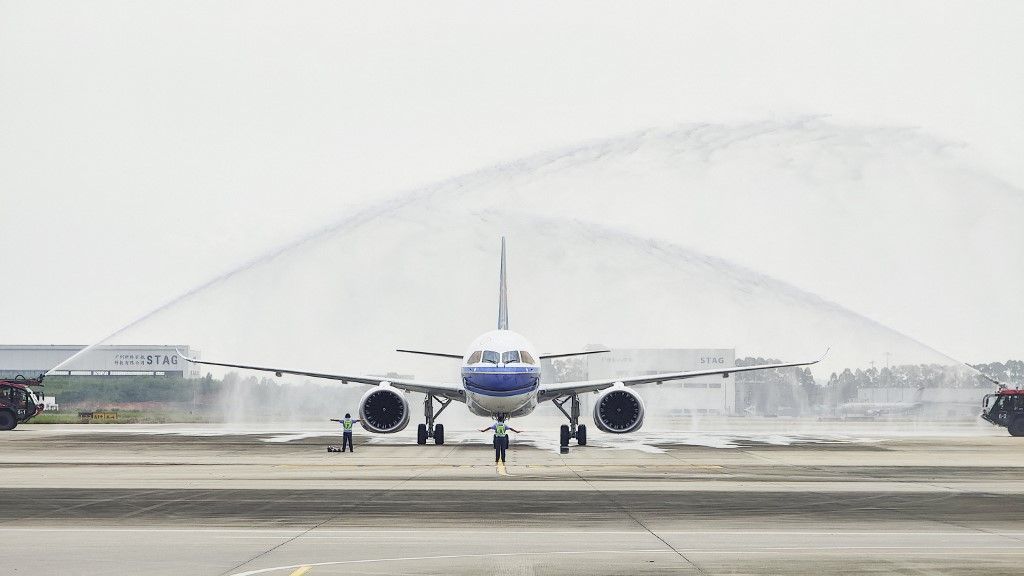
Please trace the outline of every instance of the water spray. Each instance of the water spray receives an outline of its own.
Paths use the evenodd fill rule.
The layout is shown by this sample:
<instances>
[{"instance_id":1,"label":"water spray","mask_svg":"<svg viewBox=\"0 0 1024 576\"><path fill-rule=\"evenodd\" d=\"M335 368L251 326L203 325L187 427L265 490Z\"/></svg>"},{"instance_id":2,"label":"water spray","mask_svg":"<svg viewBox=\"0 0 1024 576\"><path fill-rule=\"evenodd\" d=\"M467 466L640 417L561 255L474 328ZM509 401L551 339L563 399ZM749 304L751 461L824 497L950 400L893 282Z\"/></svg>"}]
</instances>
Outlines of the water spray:
<instances>
[{"instance_id":1,"label":"water spray","mask_svg":"<svg viewBox=\"0 0 1024 576\"><path fill-rule=\"evenodd\" d=\"M964 365L971 369L973 371L979 376L997 386L997 390L1001 390L1009 388L1008 386L993 378L971 365L965 362Z\"/></svg>"}]
</instances>

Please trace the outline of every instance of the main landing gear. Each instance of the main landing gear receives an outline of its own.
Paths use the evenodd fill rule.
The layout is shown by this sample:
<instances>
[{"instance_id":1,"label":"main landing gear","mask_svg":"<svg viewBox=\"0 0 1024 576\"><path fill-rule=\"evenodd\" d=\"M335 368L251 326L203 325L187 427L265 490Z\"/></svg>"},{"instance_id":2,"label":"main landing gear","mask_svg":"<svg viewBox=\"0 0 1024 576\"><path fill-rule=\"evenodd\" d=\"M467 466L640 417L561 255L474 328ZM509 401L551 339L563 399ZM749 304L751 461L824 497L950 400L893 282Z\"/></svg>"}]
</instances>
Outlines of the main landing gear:
<instances>
[{"instance_id":1,"label":"main landing gear","mask_svg":"<svg viewBox=\"0 0 1024 576\"><path fill-rule=\"evenodd\" d=\"M444 428L442 424L435 424L435 420L453 401L449 398L444 398L429 394L427 394L424 401L424 412L426 423L422 423L418 425L417 434L417 444L422 445L426 444L428 438L433 438L435 445L444 445ZM435 400L441 407L435 413L434 406Z\"/></svg>"},{"instance_id":2,"label":"main landing gear","mask_svg":"<svg viewBox=\"0 0 1024 576\"><path fill-rule=\"evenodd\" d=\"M585 446L587 443L587 426L579 424L580 408L580 403L577 393L567 396L553 399L552 401L564 415L568 418L570 423L560 427L560 447L564 448L568 447L571 438L575 438L579 446ZM570 408L568 412L564 407L566 403L570 403Z\"/></svg>"}]
</instances>

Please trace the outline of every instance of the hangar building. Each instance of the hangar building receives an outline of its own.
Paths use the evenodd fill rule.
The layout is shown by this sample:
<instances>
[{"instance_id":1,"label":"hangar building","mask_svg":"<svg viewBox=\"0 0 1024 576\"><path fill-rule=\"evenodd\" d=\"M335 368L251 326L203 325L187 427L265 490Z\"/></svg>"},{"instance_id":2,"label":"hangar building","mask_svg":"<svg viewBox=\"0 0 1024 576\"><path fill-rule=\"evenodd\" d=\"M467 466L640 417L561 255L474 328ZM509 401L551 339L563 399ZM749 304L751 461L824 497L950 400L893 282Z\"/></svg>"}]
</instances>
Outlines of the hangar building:
<instances>
[{"instance_id":1,"label":"hangar building","mask_svg":"<svg viewBox=\"0 0 1024 576\"><path fill-rule=\"evenodd\" d=\"M586 355L587 379L600 379L693 370L712 369L735 366L735 349L612 349L609 353ZM679 390L679 404L687 413L736 414L736 396L734 377L706 376L658 385L652 384L639 387L640 389L656 387Z\"/></svg>"},{"instance_id":2,"label":"hangar building","mask_svg":"<svg viewBox=\"0 0 1024 576\"><path fill-rule=\"evenodd\" d=\"M142 375L196 378L201 376L198 368L179 357L176 351L192 357L199 357L199 352L186 345L101 345L94 348L54 374L60 375L85 376L119 376ZM12 378L20 374L26 377L34 377L46 372L87 347L83 345L0 345L0 378Z\"/></svg>"}]
</instances>

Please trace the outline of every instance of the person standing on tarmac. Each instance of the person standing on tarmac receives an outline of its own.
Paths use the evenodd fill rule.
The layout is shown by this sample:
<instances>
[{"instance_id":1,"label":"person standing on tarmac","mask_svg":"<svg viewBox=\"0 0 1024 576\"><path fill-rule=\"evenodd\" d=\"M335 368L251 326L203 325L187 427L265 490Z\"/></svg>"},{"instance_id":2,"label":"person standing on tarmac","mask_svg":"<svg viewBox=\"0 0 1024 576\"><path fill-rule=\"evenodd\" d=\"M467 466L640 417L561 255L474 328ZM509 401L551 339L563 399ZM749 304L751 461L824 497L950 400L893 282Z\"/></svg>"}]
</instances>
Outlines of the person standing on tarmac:
<instances>
[{"instance_id":1,"label":"person standing on tarmac","mask_svg":"<svg viewBox=\"0 0 1024 576\"><path fill-rule=\"evenodd\" d=\"M490 426L480 430L481 432L485 432L489 430L494 430L494 435L493 442L495 450L495 462L505 462L506 450L509 444L508 431L519 433L522 432L506 425L504 416L499 415L496 422Z\"/></svg>"},{"instance_id":2,"label":"person standing on tarmac","mask_svg":"<svg viewBox=\"0 0 1024 576\"><path fill-rule=\"evenodd\" d=\"M344 452L346 445L350 452L354 452L352 437L352 431L355 423L361 423L362 419L352 419L350 414L346 413L344 419L331 419L331 421L339 422L343 428L343 437L342 452Z\"/></svg>"}]
</instances>

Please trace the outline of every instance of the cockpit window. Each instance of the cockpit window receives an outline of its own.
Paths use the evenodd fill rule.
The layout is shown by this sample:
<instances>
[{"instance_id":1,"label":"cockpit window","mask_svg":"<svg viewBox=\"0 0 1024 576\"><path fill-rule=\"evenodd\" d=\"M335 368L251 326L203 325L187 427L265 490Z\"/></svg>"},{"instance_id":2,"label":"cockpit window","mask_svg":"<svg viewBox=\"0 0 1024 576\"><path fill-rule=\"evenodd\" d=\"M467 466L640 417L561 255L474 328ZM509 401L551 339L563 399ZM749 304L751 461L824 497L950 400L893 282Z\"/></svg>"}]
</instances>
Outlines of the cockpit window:
<instances>
[{"instance_id":1,"label":"cockpit window","mask_svg":"<svg viewBox=\"0 0 1024 576\"><path fill-rule=\"evenodd\" d=\"M491 363L497 365L500 361L500 356L498 352L492 351L484 351L482 354L482 361L487 363Z\"/></svg>"},{"instance_id":2,"label":"cockpit window","mask_svg":"<svg viewBox=\"0 0 1024 576\"><path fill-rule=\"evenodd\" d=\"M519 352L517 351L507 351L502 354L502 362L507 364L508 363L515 363L520 361Z\"/></svg>"},{"instance_id":3,"label":"cockpit window","mask_svg":"<svg viewBox=\"0 0 1024 576\"><path fill-rule=\"evenodd\" d=\"M519 351L521 362L529 364L536 364L533 358L528 352L524 350L525 351Z\"/></svg>"},{"instance_id":4,"label":"cockpit window","mask_svg":"<svg viewBox=\"0 0 1024 576\"><path fill-rule=\"evenodd\" d=\"M480 363L482 355L482 351L474 351L467 360L467 364L471 364Z\"/></svg>"}]
</instances>

